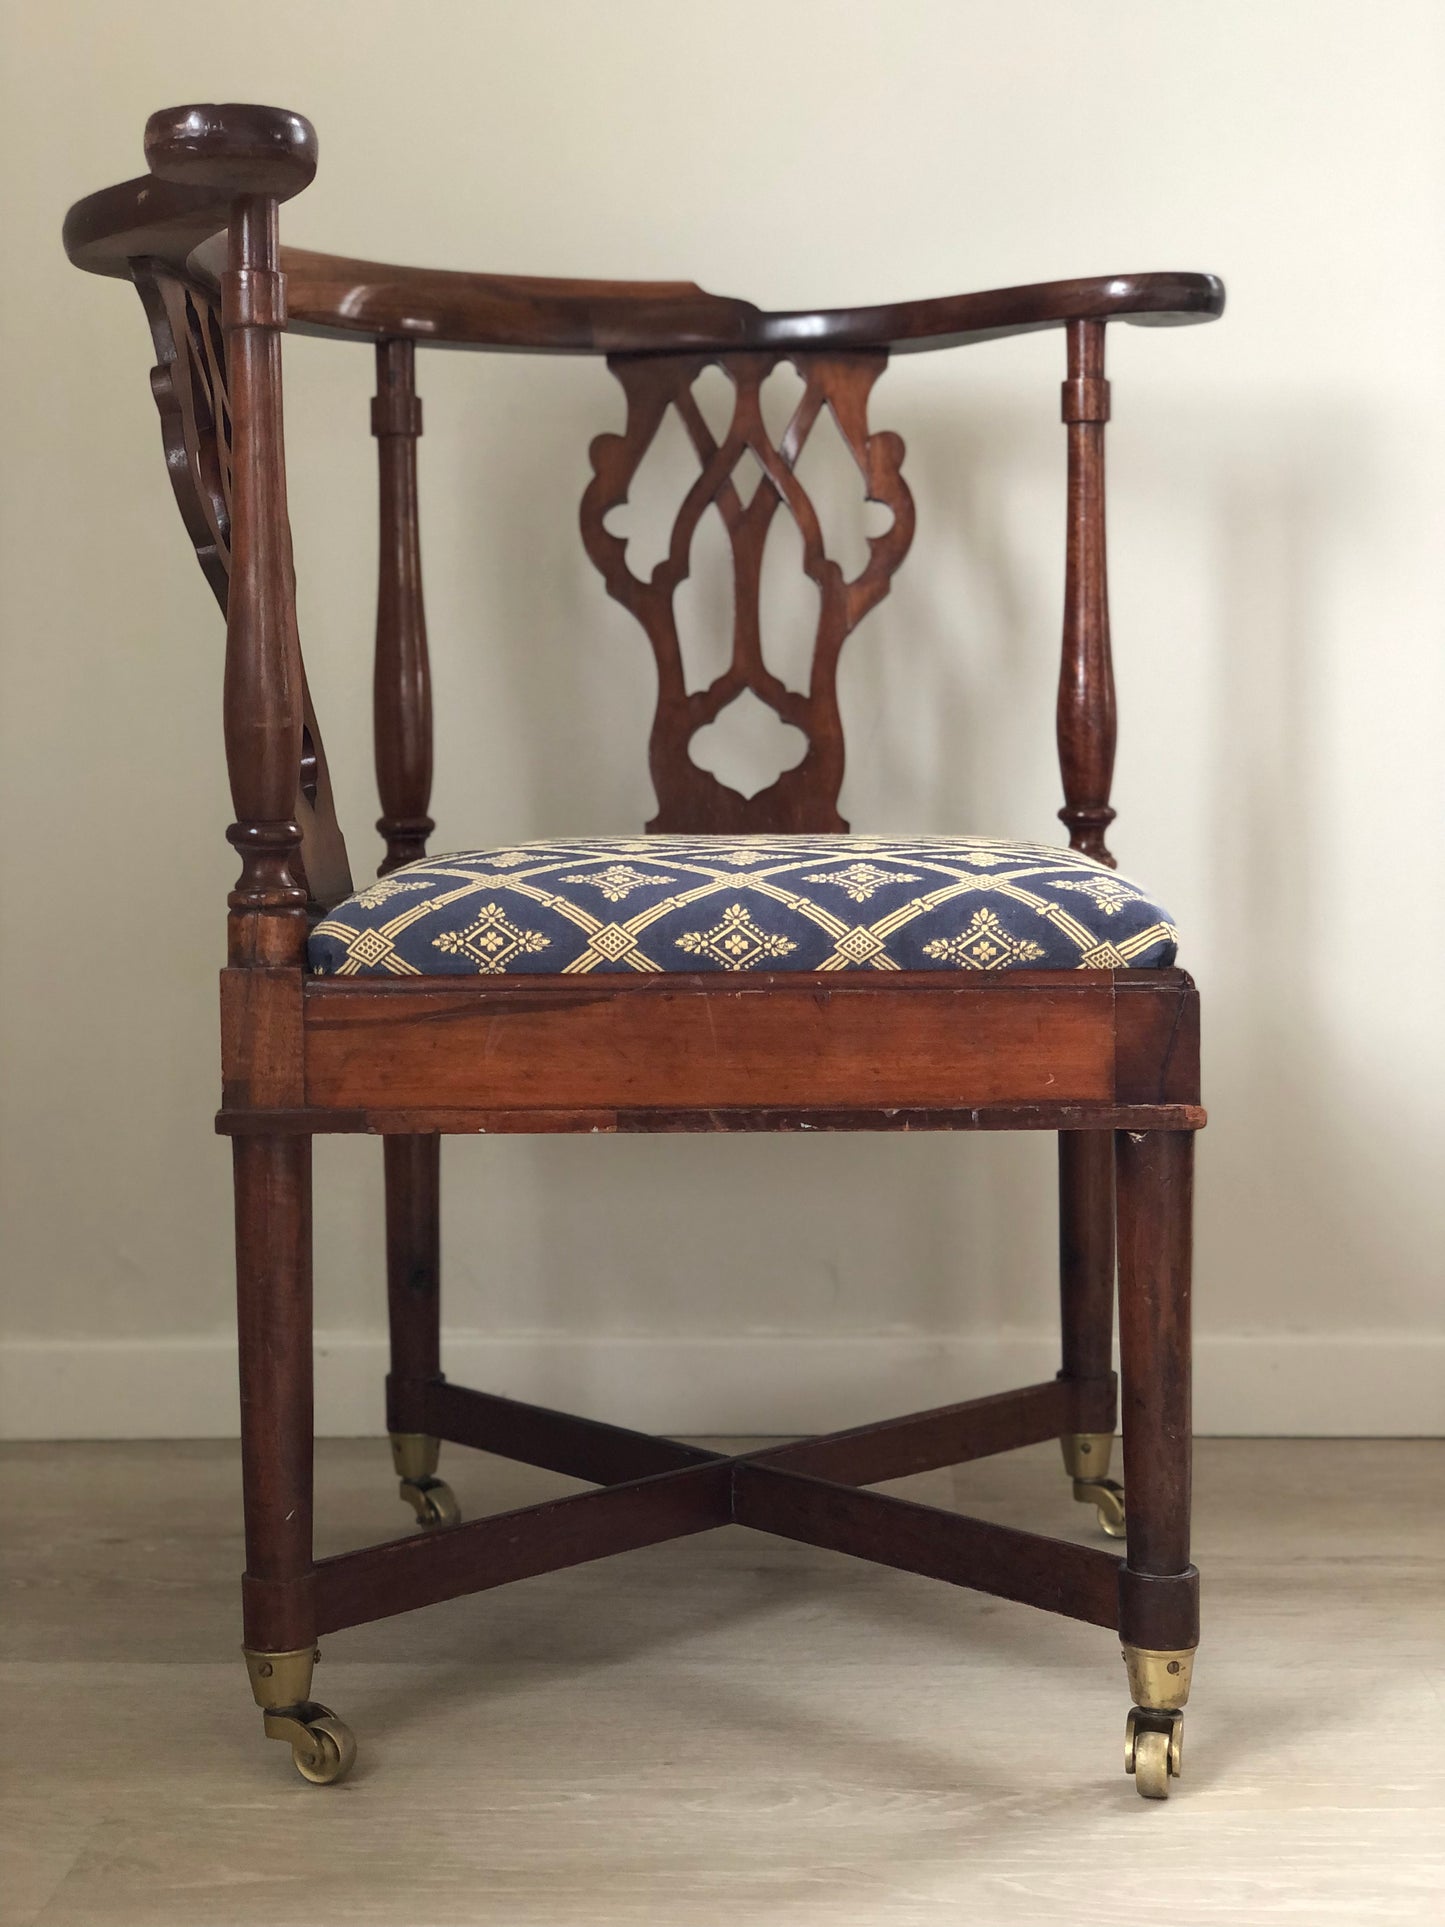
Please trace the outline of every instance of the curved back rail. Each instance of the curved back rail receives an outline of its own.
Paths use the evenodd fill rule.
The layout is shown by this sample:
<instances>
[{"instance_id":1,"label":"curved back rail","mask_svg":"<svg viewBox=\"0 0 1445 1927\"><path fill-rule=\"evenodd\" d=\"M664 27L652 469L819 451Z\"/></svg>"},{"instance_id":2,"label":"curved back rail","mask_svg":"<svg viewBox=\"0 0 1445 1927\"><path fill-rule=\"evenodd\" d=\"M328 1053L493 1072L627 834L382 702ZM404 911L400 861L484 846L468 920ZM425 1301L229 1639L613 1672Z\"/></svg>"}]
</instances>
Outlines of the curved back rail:
<instances>
[{"instance_id":1,"label":"curved back rail","mask_svg":"<svg viewBox=\"0 0 1445 1927\"><path fill-rule=\"evenodd\" d=\"M868 430L867 400L889 356L1058 327L1067 333L1063 410L1068 436L1066 587L1057 735L1070 844L1106 863L1115 728L1105 569L1103 436L1110 406L1104 363L1105 324L1174 325L1215 319L1225 299L1215 276L1185 273L1108 276L863 308L772 313L687 283L569 281L396 267L278 246L277 208L312 179L317 149L309 122L280 110L230 105L166 109L147 125L148 174L77 202L64 224L67 253L78 268L136 283L158 353L153 379L171 482L200 563L227 616L227 752L244 870L231 899L233 962L298 961L304 950L303 905L328 907L351 887L297 633L281 420L279 336L283 330L373 342L379 380L371 418L381 465L381 547L375 670L376 753L386 871L423 853L430 829L431 709L417 508L415 346L605 355L628 400L624 432L598 437L581 516L584 541L609 590L643 624L657 661L658 697L649 750L659 809L649 829L710 832L837 829L844 752L834 673L845 637L886 593L911 541L913 511L897 436ZM703 690L686 689L672 604L700 515L715 504L732 545L736 616L730 665ZM821 603L808 689L790 690L768 669L759 647L757 599L764 543L780 506L794 516ZM852 581L826 553L814 509L794 470L822 409L830 411L873 499L894 518ZM646 581L629 571L625 544L606 528L670 408L681 418L701 468L679 511L669 554ZM744 798L691 761L690 738L746 689L806 735L804 759L754 798ZM780 360L792 362L805 386L792 420L774 443L758 409L759 386ZM714 361L732 379L732 422L715 439L697 408L692 383ZM750 449L763 475L745 502L733 473Z\"/></svg>"}]
</instances>

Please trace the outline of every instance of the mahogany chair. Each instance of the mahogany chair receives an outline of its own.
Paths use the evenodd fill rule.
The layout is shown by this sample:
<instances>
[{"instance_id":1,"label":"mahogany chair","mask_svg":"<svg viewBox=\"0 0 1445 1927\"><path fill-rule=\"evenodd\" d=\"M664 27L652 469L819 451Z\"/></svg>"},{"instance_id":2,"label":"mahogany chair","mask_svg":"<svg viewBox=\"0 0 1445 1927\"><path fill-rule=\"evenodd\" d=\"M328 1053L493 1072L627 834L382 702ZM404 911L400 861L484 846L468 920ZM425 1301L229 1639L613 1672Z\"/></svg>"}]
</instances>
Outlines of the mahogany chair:
<instances>
[{"instance_id":1,"label":"mahogany chair","mask_svg":"<svg viewBox=\"0 0 1445 1927\"><path fill-rule=\"evenodd\" d=\"M1218 317L1224 290L1205 273L1116 276L851 310L772 314L684 283L569 282L394 268L280 247L277 207L312 181L318 150L308 121L277 109L210 104L160 111L145 129L148 175L83 199L64 224L72 263L135 284L150 322L166 464L188 534L226 617L225 742L242 873L229 899L229 960L222 977L223 1131L234 1151L246 1560L243 1647L256 1702L308 1781L337 1780L355 1755L348 1728L310 1695L317 1639L329 1632L730 1521L991 1593L1119 1632L1131 1690L1125 1765L1152 1799L1176 1776L1199 1618L1189 1547L1191 1171L1199 1108L1197 992L1174 963L1175 929L1147 892L1114 876L1105 840L1115 736L1104 554L1105 333L1111 320L1162 326ZM736 1457L458 1387L439 1361L439 1140L442 1133L791 1130L1050 1130L1059 1145L1062 1354L1054 1380ZM626 430L596 440L581 532L609 590L646 629L659 674L649 758L659 806L647 836L426 857L432 745L417 513L416 343L604 356L627 396ZM898 437L869 431L866 406L889 356L1056 327L1065 331L1068 491L1065 614L1057 729L1069 850L967 838L851 839L837 809L844 751L833 678L841 643L888 588L914 526ZM282 431L281 336L287 330L375 346L381 534L374 691L383 881L354 893L298 642ZM317 1561L312 1548L311 1138L320 1131L379 1134L384 1151L391 1362L386 1414L401 1491L429 1530ZM876 1483L1058 1437L1074 1492L1115 1536L1125 1531L1121 1489L1107 1478L1118 1403L1112 1363L1116 1228L1127 1534L1124 1557L870 1491ZM715 506L733 546L736 611L732 662L708 687L687 687L672 610L698 520ZM824 408L892 522L852 581L831 557L795 466ZM762 548L779 507L796 518L820 608L809 687L788 688L764 661L757 617ZM680 418L699 460L666 560L642 580L606 524L669 409ZM690 739L746 690L806 735L803 760L748 799L696 765ZM591 1482L595 1490L464 1523L437 1471L440 1440L483 1449ZM786 433L769 436L758 396L780 362L804 384ZM736 395L726 432L710 431L692 389L709 363L722 366ZM762 472L750 497L739 483L750 450Z\"/></svg>"}]
</instances>

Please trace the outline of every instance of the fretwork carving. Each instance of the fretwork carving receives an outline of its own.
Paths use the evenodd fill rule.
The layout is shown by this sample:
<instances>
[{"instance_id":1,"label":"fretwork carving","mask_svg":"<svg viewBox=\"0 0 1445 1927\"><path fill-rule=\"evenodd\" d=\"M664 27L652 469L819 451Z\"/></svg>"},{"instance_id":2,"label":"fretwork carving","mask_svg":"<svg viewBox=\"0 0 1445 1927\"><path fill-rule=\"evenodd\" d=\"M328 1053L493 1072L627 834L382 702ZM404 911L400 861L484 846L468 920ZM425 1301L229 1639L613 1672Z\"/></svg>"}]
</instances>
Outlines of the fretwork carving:
<instances>
[{"instance_id":1,"label":"fretwork carving","mask_svg":"<svg viewBox=\"0 0 1445 1927\"><path fill-rule=\"evenodd\" d=\"M231 511L231 422L225 348L218 297L203 287L186 281L158 262L137 262L133 274L150 326L158 362L151 372L151 386L160 419L165 460L181 517L204 575L225 615L229 598ZM337 823L322 743L303 669L304 723L295 815L302 831L302 863L313 910L327 909L350 893L351 883L344 842Z\"/></svg>"},{"instance_id":2,"label":"fretwork carving","mask_svg":"<svg viewBox=\"0 0 1445 1927\"><path fill-rule=\"evenodd\" d=\"M590 451L595 474L580 506L583 540L611 595L635 616L648 635L657 665L658 695L648 753L659 806L648 830L687 833L810 832L847 830L836 806L844 770L844 742L835 684L841 645L885 594L912 541L913 501L900 472L904 446L897 434L868 432L868 397L888 358L882 351L789 356L755 353L722 356L611 357L608 365L627 395L625 431L596 438ZM791 689L767 667L760 641L759 588L767 532L780 505L786 505L802 536L804 569L819 590L819 612L807 690ZM689 572L691 543L703 514L715 503L731 542L735 595L731 661L704 689L688 691L674 608L676 591ZM668 554L644 581L627 566L627 542L606 528L605 517L622 502L670 407L677 411L701 467L677 514ZM796 475L798 460L825 407L829 410L863 478L865 494L893 513L887 531L869 538L867 562L851 581L828 552L815 506ZM692 761L690 741L747 690L808 739L802 760L753 797L744 796ZM766 428L758 397L766 378L782 360L790 361L805 384L797 406L776 444ZM719 441L708 428L692 386L713 359L735 386L732 420ZM751 451L763 473L746 501L734 483L734 472Z\"/></svg>"}]
</instances>

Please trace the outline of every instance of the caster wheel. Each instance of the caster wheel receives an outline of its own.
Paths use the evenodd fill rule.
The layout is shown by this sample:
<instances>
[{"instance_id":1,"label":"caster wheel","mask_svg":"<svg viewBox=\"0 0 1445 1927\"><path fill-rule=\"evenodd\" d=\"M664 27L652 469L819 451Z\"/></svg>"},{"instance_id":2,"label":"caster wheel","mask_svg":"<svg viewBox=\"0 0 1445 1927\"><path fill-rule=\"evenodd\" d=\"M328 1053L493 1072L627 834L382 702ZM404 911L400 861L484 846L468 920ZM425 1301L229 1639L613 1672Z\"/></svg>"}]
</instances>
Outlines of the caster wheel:
<instances>
[{"instance_id":1,"label":"caster wheel","mask_svg":"<svg viewBox=\"0 0 1445 1927\"><path fill-rule=\"evenodd\" d=\"M1171 1779L1180 1777L1182 1763L1182 1714L1143 1715L1136 1709L1129 1714L1125 1739L1125 1769L1134 1776L1138 1793L1142 1798L1160 1800L1169 1798Z\"/></svg>"},{"instance_id":2,"label":"caster wheel","mask_svg":"<svg viewBox=\"0 0 1445 1927\"><path fill-rule=\"evenodd\" d=\"M429 1476L414 1480L402 1480L399 1495L413 1506L419 1524L423 1530L434 1530L458 1525L461 1520L460 1508L450 1487L443 1481Z\"/></svg>"},{"instance_id":3,"label":"caster wheel","mask_svg":"<svg viewBox=\"0 0 1445 1927\"><path fill-rule=\"evenodd\" d=\"M1154 1731L1146 1731L1137 1737L1135 1745L1135 1763L1134 1774L1137 1791L1142 1798L1161 1800L1169 1796L1169 1743L1166 1734Z\"/></svg>"},{"instance_id":4,"label":"caster wheel","mask_svg":"<svg viewBox=\"0 0 1445 1927\"><path fill-rule=\"evenodd\" d=\"M1073 1496L1079 1503L1094 1503L1098 1526L1111 1538L1124 1538L1126 1533L1125 1498L1123 1487L1110 1478L1074 1479Z\"/></svg>"},{"instance_id":5,"label":"caster wheel","mask_svg":"<svg viewBox=\"0 0 1445 1927\"><path fill-rule=\"evenodd\" d=\"M1126 1538L1127 1531L1123 1490L1112 1481L1101 1481L1095 1495L1098 1500L1096 1511L1097 1524L1107 1536L1117 1539Z\"/></svg>"},{"instance_id":6,"label":"caster wheel","mask_svg":"<svg viewBox=\"0 0 1445 1927\"><path fill-rule=\"evenodd\" d=\"M353 1765L356 1754L356 1740L350 1728L326 1708L316 1706L312 1709L318 1717L309 1719L292 1744L293 1763L301 1776L310 1783L320 1785L335 1783L345 1777Z\"/></svg>"}]
</instances>

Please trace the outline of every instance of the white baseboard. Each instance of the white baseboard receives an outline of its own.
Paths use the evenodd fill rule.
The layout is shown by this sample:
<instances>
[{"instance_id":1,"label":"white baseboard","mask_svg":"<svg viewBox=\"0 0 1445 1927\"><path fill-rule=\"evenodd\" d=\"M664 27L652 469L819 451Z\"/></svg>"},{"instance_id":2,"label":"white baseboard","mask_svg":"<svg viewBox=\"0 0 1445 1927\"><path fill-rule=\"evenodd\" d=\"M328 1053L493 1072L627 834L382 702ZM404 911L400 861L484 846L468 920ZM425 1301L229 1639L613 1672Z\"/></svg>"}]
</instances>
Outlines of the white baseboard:
<instances>
[{"instance_id":1,"label":"white baseboard","mask_svg":"<svg viewBox=\"0 0 1445 1927\"><path fill-rule=\"evenodd\" d=\"M658 1432L740 1434L822 1431L1049 1378L1057 1367L1057 1338L1024 1332L994 1336L596 1336L458 1331L444 1339L445 1368L457 1382ZM1245 1436L1434 1436L1445 1432L1445 1334L1360 1333L1323 1335L1201 1335L1196 1344L1195 1428L1202 1434ZM12 1340L0 1344L0 1439L231 1438L237 1431L234 1342L216 1337L148 1340ZM317 1337L317 1432L324 1436L367 1436L381 1431L385 1341L378 1333L322 1332Z\"/></svg>"}]
</instances>

